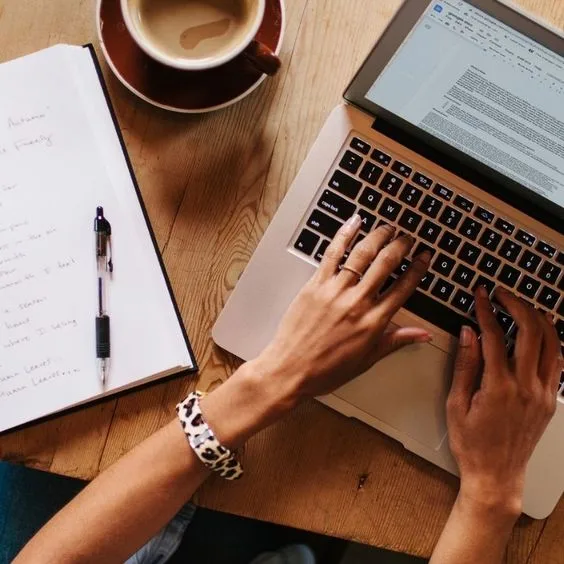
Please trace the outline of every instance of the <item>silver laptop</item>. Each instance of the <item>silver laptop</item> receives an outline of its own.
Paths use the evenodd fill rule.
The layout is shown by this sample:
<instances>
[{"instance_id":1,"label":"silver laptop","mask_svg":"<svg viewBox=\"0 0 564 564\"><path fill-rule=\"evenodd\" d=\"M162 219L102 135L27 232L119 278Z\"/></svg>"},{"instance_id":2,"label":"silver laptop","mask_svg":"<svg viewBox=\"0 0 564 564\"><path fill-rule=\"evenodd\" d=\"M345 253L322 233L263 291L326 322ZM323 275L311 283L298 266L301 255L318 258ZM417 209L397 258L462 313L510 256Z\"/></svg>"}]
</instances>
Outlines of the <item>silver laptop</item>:
<instances>
[{"instance_id":1,"label":"silver laptop","mask_svg":"<svg viewBox=\"0 0 564 564\"><path fill-rule=\"evenodd\" d=\"M458 472L448 447L445 408L452 370L452 361L461 325L475 323L472 292L476 285L504 286L536 306L557 315L559 336L564 340L564 40L561 34L494 0L406 0L345 93L346 103L333 110L214 328L213 337L218 345L246 360L256 357L269 341L291 301L314 272L337 229L356 211L363 219L361 238L384 221L417 238L413 252L393 276L400 276L415 254L429 248L435 253L430 270L417 292L394 319L394 324L418 324L434 334L433 344L414 346L393 355L362 376L320 401L345 415L356 418L401 442L406 448L451 473ZM525 511L534 518L544 518L551 513L564 490L564 396L559 392L557 413L532 458L527 479ZM512 318L500 308L496 313L511 346L515 330Z\"/></svg>"}]
</instances>

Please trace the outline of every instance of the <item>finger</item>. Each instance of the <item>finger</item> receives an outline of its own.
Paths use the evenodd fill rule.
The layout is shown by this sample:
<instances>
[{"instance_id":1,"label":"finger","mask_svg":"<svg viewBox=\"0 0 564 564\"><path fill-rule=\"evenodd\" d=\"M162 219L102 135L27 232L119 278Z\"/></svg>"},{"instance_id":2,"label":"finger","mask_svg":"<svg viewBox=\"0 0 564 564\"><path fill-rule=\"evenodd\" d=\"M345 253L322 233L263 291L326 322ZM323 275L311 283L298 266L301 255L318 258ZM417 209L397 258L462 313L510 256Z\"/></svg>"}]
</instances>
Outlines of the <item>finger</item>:
<instances>
[{"instance_id":1,"label":"finger","mask_svg":"<svg viewBox=\"0 0 564 564\"><path fill-rule=\"evenodd\" d=\"M421 343L428 343L432 340L432 336L424 329L413 327L405 327L389 331L385 333L378 344L375 354L375 362L384 358L406 346Z\"/></svg>"},{"instance_id":2,"label":"finger","mask_svg":"<svg viewBox=\"0 0 564 564\"><path fill-rule=\"evenodd\" d=\"M548 313L543 319L542 325L543 327L543 344L539 368L539 377L546 386L549 393L554 394L559 386L562 369L562 352L558 334L552 320L552 316Z\"/></svg>"},{"instance_id":3,"label":"finger","mask_svg":"<svg viewBox=\"0 0 564 564\"><path fill-rule=\"evenodd\" d=\"M455 416L466 415L470 409L472 399L474 392L477 387L482 361L482 357L479 343L476 334L470 326L463 326L460 335L455 364L451 388L448 399L448 406L449 416Z\"/></svg>"},{"instance_id":4,"label":"finger","mask_svg":"<svg viewBox=\"0 0 564 564\"><path fill-rule=\"evenodd\" d=\"M482 286L476 291L475 300L475 307L477 318L481 331L481 338L482 350L485 366L489 368L484 374L488 374L492 381L488 381L486 375L484 379L484 386L492 385L503 374L508 373L505 369L507 366L507 357L504 334L494 314L487 290Z\"/></svg>"},{"instance_id":5,"label":"finger","mask_svg":"<svg viewBox=\"0 0 564 564\"><path fill-rule=\"evenodd\" d=\"M530 306L518 298L510 292L502 288L498 288L496 292L496 296L499 301L514 320L517 326L517 335L515 344L514 361L517 368L517 375L519 379L525 380L538 370L542 345L543 333L540 324L540 319L541 315Z\"/></svg>"},{"instance_id":6,"label":"finger","mask_svg":"<svg viewBox=\"0 0 564 564\"><path fill-rule=\"evenodd\" d=\"M339 281L345 286L359 283L358 273L364 274L380 252L390 240L395 232L395 227L387 225L382 225L368 235L368 236L355 246L345 264L350 270L343 269L339 275Z\"/></svg>"},{"instance_id":7,"label":"finger","mask_svg":"<svg viewBox=\"0 0 564 564\"><path fill-rule=\"evenodd\" d=\"M432 256L430 252L426 251L416 257L412 264L405 274L401 276L397 282L381 297L380 303L377 309L379 315L384 315L391 319L415 291L428 271L429 266Z\"/></svg>"},{"instance_id":8,"label":"finger","mask_svg":"<svg viewBox=\"0 0 564 564\"><path fill-rule=\"evenodd\" d=\"M323 280L327 280L336 275L338 268L349 245L351 244L359 229L361 224L361 218L358 214L354 214L339 230L333 240L326 250L323 258L317 272L318 279Z\"/></svg>"},{"instance_id":9,"label":"finger","mask_svg":"<svg viewBox=\"0 0 564 564\"><path fill-rule=\"evenodd\" d=\"M364 295L376 295L384 283L395 270L400 266L401 262L407 255L413 246L415 240L410 236L402 235L384 248L376 257L366 272L361 282L358 286L359 291Z\"/></svg>"}]
</instances>

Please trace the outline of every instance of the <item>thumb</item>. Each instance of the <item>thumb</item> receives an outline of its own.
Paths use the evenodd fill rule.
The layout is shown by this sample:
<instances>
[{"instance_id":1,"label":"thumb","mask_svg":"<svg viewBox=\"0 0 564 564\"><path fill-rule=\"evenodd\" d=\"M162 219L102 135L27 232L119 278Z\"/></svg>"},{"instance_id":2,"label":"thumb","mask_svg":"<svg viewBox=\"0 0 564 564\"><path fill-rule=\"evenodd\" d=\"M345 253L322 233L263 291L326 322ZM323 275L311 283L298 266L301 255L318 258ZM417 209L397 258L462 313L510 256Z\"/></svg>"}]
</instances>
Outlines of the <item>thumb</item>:
<instances>
[{"instance_id":1,"label":"thumb","mask_svg":"<svg viewBox=\"0 0 564 564\"><path fill-rule=\"evenodd\" d=\"M476 334L472 328L468 326L464 326L461 331L455 363L453 380L449 397L449 408L454 410L463 409L466 414L469 411L472 398L476 385L481 365L481 352L478 340Z\"/></svg>"},{"instance_id":2,"label":"thumb","mask_svg":"<svg viewBox=\"0 0 564 564\"><path fill-rule=\"evenodd\" d=\"M406 327L387 331L380 340L376 349L376 362L406 346L418 343L429 343L432 339L431 335L423 329L419 328Z\"/></svg>"}]
</instances>

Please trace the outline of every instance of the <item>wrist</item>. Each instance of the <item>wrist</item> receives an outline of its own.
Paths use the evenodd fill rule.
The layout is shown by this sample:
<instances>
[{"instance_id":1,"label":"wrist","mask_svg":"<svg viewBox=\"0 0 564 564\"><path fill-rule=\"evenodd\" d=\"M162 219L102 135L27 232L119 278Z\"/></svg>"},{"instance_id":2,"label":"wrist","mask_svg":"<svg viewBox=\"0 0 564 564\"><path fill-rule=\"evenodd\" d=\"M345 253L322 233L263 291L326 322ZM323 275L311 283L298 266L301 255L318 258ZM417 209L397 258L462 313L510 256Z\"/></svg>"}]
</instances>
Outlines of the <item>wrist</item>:
<instances>
[{"instance_id":1,"label":"wrist","mask_svg":"<svg viewBox=\"0 0 564 564\"><path fill-rule=\"evenodd\" d=\"M491 483L486 479L472 480L463 478L457 501L463 510L469 514L478 515L482 518L500 525L512 528L522 512L523 500L523 485L521 481L509 482L501 486L497 483Z\"/></svg>"},{"instance_id":2,"label":"wrist","mask_svg":"<svg viewBox=\"0 0 564 564\"><path fill-rule=\"evenodd\" d=\"M223 384L211 393L203 398L200 403L204 418L220 442L228 448L238 448L252 436L282 417L295 406L296 402L292 400L293 395L286 384L279 380L276 375L257 359L243 365Z\"/></svg>"}]
</instances>

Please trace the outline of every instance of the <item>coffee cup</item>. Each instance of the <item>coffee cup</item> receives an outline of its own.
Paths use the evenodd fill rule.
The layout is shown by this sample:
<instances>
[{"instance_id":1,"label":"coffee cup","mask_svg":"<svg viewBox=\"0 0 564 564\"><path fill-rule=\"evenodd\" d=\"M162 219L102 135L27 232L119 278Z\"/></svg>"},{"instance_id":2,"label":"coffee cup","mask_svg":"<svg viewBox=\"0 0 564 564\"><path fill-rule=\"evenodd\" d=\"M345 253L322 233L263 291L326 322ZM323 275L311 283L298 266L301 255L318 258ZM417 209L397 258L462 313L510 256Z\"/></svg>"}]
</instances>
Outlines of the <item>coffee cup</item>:
<instances>
[{"instance_id":1,"label":"coffee cup","mask_svg":"<svg viewBox=\"0 0 564 564\"><path fill-rule=\"evenodd\" d=\"M280 67L280 59L266 46L255 39L265 14L266 0L120 0L125 23L133 39L146 54L166 66L187 71L200 71L215 68L227 63L242 54L259 71L269 75L274 75Z\"/></svg>"}]
</instances>

